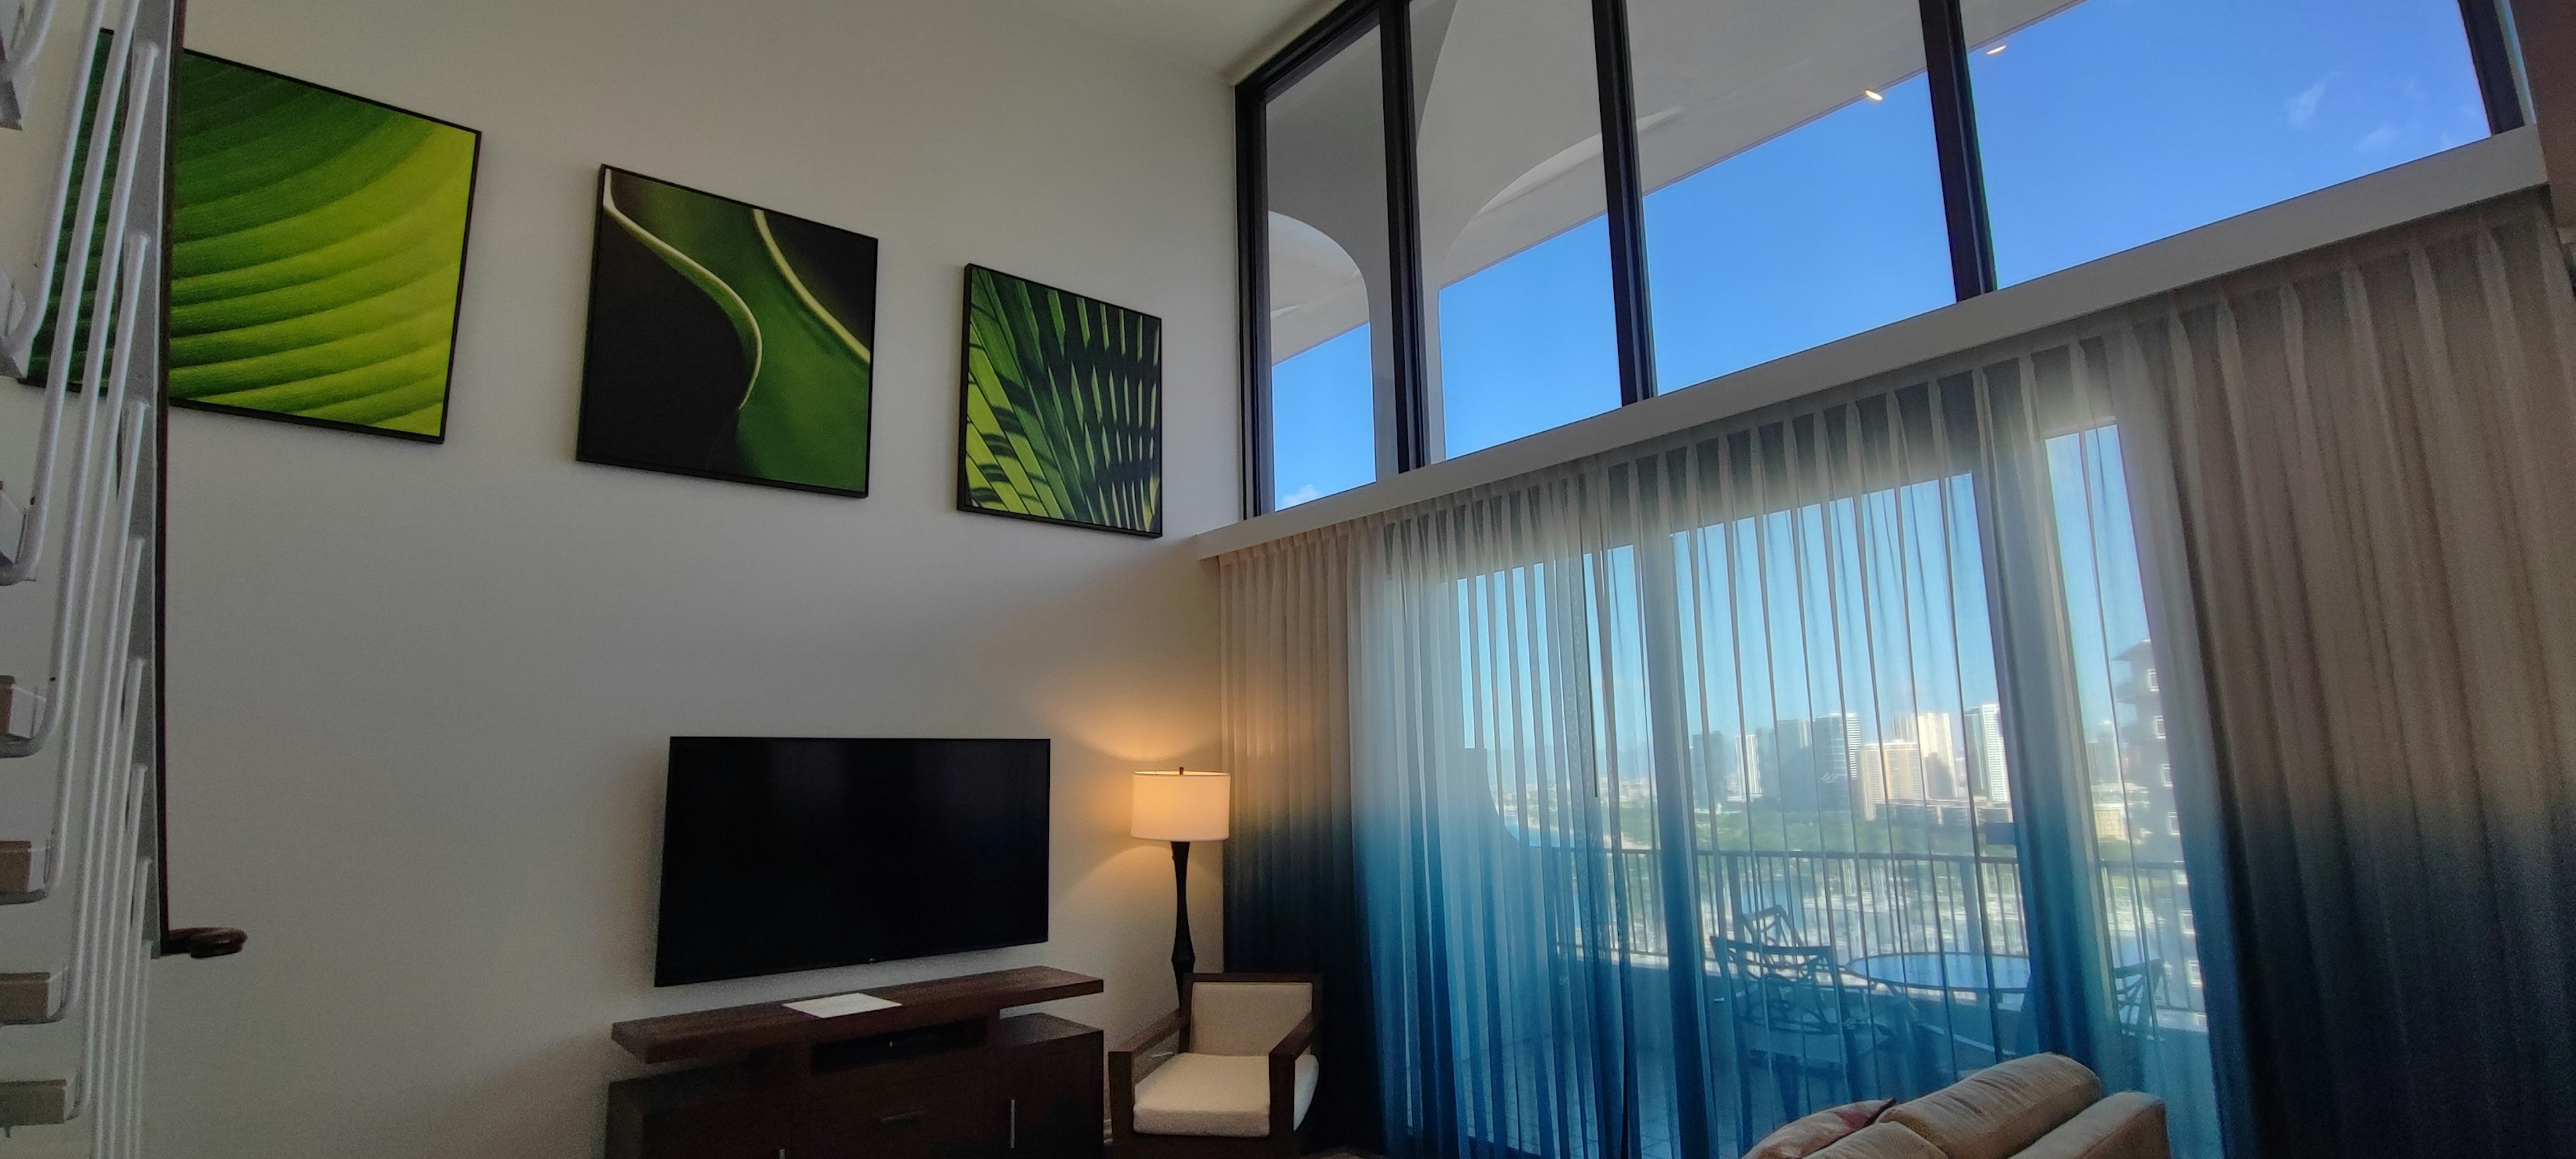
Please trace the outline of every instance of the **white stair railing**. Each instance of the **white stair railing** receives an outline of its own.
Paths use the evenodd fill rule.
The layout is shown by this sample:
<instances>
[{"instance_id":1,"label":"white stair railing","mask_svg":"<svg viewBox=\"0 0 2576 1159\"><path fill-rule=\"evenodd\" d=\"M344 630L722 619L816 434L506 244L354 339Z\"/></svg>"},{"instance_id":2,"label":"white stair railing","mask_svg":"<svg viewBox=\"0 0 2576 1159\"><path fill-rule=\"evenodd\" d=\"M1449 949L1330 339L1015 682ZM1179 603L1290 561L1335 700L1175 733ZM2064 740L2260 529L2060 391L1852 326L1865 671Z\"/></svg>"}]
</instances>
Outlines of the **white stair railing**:
<instances>
[{"instance_id":1,"label":"white stair railing","mask_svg":"<svg viewBox=\"0 0 2576 1159\"><path fill-rule=\"evenodd\" d=\"M56 0L18 0L8 6L17 10L0 42L0 128L17 129L22 127L23 105L20 95L29 64L40 54L51 25Z\"/></svg>"},{"instance_id":2,"label":"white stair railing","mask_svg":"<svg viewBox=\"0 0 2576 1159\"><path fill-rule=\"evenodd\" d=\"M108 0L91 0L85 36L73 50L66 134L51 187L17 192L48 205L26 294L11 290L0 334L0 372L23 373L45 334L43 411L28 427L0 426L0 440L34 436L35 471L23 500L0 493L0 625L17 616L29 631L0 634L7 641L50 627L48 653L1 656L0 685L0 803L42 799L45 807L0 814L0 974L0 1133L29 1127L91 1159L126 1159L143 1154L141 1062L150 960L169 953L214 956L239 947L237 931L169 930L161 889L160 610L164 438L168 92L176 59L178 0L128 0L101 50ZM54 0L0 0L0 127L8 125L37 71ZM54 938L13 936L38 927L60 927Z\"/></svg>"},{"instance_id":3,"label":"white stair railing","mask_svg":"<svg viewBox=\"0 0 2576 1159\"><path fill-rule=\"evenodd\" d=\"M56 181L48 190L49 208L39 239L39 257L28 278L34 297L26 298L12 288L8 326L0 335L0 372L22 377L29 370L36 340L50 319L54 288L58 280L75 303L88 277L89 251L100 197L106 184L106 149L91 148L81 178L71 246L61 247L75 162L85 138L96 136L96 127L116 125L124 94L125 66L135 40L121 29L132 29L141 0L128 0L125 22L111 44L107 82L84 125L80 104L92 85L97 58L93 52L80 51L72 91L73 113L61 148ZM24 505L0 492L0 516L16 519L15 544L0 545L0 586L33 579L46 546L51 491L63 409L70 382L73 327L58 325L48 375L35 478ZM106 0L92 0L88 43L95 44L106 12ZM119 189L130 208L133 168L120 169ZM129 135L139 138L146 117L130 118Z\"/></svg>"},{"instance_id":4,"label":"white stair railing","mask_svg":"<svg viewBox=\"0 0 2576 1159\"><path fill-rule=\"evenodd\" d=\"M79 137L67 133L60 152L55 178L48 188L48 207L39 241L39 255L31 271L32 298L10 288L4 328L0 328L0 372L24 377L36 338L46 316L68 196L73 190L73 168L78 156ZM23 83L34 49L41 46L43 27L49 26L53 0L43 0L43 18L25 57L8 50L1 66L13 88ZM104 27L108 0L91 0L84 43L95 44ZM97 61L95 54L82 54L77 61L72 93L86 93L92 82Z\"/></svg>"}]
</instances>

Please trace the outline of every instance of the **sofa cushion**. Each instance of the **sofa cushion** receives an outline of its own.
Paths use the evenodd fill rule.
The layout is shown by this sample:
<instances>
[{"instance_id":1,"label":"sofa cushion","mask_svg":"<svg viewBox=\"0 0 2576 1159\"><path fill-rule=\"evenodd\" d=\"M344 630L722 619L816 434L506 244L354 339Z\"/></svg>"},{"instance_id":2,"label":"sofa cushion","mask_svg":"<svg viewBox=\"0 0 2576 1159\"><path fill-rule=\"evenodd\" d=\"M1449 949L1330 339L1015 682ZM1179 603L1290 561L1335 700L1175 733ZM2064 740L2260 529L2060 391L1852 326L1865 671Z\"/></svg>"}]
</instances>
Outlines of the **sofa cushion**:
<instances>
[{"instance_id":1,"label":"sofa cushion","mask_svg":"<svg viewBox=\"0 0 2576 1159\"><path fill-rule=\"evenodd\" d=\"M1883 1121L1863 1128L1815 1154L1811 1159L1945 1159L1941 1150L1903 1126Z\"/></svg>"},{"instance_id":2,"label":"sofa cushion","mask_svg":"<svg viewBox=\"0 0 2576 1159\"><path fill-rule=\"evenodd\" d=\"M2133 1091L2115 1094L2087 1108L2024 1149L2015 1159L2169 1159L2165 1105L2153 1096Z\"/></svg>"},{"instance_id":3,"label":"sofa cushion","mask_svg":"<svg viewBox=\"0 0 2576 1159\"><path fill-rule=\"evenodd\" d=\"M1307 982L1200 981L1191 985L1189 1050L1195 1053L1217 1055L1265 1055L1304 1019L1313 1006L1313 987Z\"/></svg>"},{"instance_id":4,"label":"sofa cushion","mask_svg":"<svg viewBox=\"0 0 2576 1159\"><path fill-rule=\"evenodd\" d=\"M1892 1105L1893 1100L1867 1100L1818 1111L1785 1124L1771 1132L1745 1153L1742 1159L1804 1159L1829 1147L1837 1141L1867 1126Z\"/></svg>"},{"instance_id":5,"label":"sofa cushion","mask_svg":"<svg viewBox=\"0 0 2576 1159\"><path fill-rule=\"evenodd\" d=\"M1900 1124L1941 1150L1950 1159L2007 1159L2100 1099L2100 1080L2088 1067L2058 1054L2041 1054L2005 1061L1935 1092L1892 1108L1881 1120Z\"/></svg>"},{"instance_id":6,"label":"sofa cushion","mask_svg":"<svg viewBox=\"0 0 2576 1159\"><path fill-rule=\"evenodd\" d=\"M1169 1059L1136 1084L1132 1129L1141 1134L1257 1138L1269 1135L1270 1126L1267 1056L1182 1053ZM1310 1106L1320 1070L1316 1056L1302 1055L1295 1061L1293 1124L1301 1124Z\"/></svg>"}]
</instances>

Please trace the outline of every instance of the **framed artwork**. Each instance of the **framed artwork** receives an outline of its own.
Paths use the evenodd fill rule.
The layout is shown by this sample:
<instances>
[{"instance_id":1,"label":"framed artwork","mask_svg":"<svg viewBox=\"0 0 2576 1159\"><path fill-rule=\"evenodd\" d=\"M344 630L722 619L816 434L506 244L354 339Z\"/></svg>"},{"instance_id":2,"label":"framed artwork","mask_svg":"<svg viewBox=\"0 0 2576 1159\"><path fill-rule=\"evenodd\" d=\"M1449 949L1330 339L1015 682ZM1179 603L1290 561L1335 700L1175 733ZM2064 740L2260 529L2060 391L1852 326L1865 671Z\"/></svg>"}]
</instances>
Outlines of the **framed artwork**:
<instances>
[{"instance_id":1,"label":"framed artwork","mask_svg":"<svg viewBox=\"0 0 2576 1159\"><path fill-rule=\"evenodd\" d=\"M604 166L600 177L577 454L582 461L857 497L868 492L878 242L870 237L626 171Z\"/></svg>"},{"instance_id":2,"label":"framed artwork","mask_svg":"<svg viewBox=\"0 0 2576 1159\"><path fill-rule=\"evenodd\" d=\"M171 90L168 380L173 404L433 442L443 441L470 211L479 155L479 132L372 100L194 50L180 55ZM51 323L39 340L29 378L41 381L52 344ZM77 146L83 166L99 135L93 125ZM76 320L74 358L89 338L86 314ZM92 233L91 270L107 243L102 225ZM100 67L86 99L94 110L107 69ZM68 311L91 294L59 296ZM97 49L103 65L110 46L104 36Z\"/></svg>"},{"instance_id":3,"label":"framed artwork","mask_svg":"<svg viewBox=\"0 0 2576 1159\"><path fill-rule=\"evenodd\" d=\"M1155 317L983 267L968 266L966 278L958 503L961 509L1154 537L1162 533L1162 323Z\"/></svg>"}]
</instances>

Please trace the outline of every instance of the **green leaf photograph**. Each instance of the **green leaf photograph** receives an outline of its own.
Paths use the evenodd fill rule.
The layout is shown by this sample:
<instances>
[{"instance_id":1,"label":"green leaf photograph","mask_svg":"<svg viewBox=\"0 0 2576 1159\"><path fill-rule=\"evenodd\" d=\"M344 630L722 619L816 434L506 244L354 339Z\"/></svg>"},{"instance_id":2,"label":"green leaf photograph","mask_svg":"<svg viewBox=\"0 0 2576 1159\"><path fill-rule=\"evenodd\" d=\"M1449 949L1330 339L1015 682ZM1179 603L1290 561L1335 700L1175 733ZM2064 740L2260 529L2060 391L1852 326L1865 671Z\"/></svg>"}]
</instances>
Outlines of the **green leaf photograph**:
<instances>
[{"instance_id":1,"label":"green leaf photograph","mask_svg":"<svg viewBox=\"0 0 2576 1159\"><path fill-rule=\"evenodd\" d=\"M175 404L434 441L443 438L466 240L479 148L477 131L191 50L180 57L170 101L172 209L169 258L169 389ZM93 286L65 299L84 341ZM50 326L37 342L39 379L52 341ZM94 230L91 270L108 239Z\"/></svg>"},{"instance_id":2,"label":"green leaf photograph","mask_svg":"<svg viewBox=\"0 0 2576 1159\"><path fill-rule=\"evenodd\" d=\"M868 487L877 250L875 238L605 166L600 181L577 453L582 461L861 497Z\"/></svg>"},{"instance_id":3,"label":"green leaf photograph","mask_svg":"<svg viewBox=\"0 0 2576 1159\"><path fill-rule=\"evenodd\" d=\"M969 266L966 277L959 508L1155 537L1162 533L1162 323L1152 316L982 267Z\"/></svg>"}]
</instances>

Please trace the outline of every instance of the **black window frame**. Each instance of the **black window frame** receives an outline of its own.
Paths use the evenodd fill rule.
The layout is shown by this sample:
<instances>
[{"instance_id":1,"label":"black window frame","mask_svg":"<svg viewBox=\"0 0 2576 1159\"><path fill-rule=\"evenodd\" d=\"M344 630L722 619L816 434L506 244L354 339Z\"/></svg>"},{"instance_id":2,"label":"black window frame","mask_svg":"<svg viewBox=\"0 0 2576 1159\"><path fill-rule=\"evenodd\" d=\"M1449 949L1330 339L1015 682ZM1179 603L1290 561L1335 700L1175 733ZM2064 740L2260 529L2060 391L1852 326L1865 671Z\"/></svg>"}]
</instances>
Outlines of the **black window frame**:
<instances>
[{"instance_id":1,"label":"black window frame","mask_svg":"<svg viewBox=\"0 0 2576 1159\"><path fill-rule=\"evenodd\" d=\"M1378 30L1390 250L1394 468L1401 474L1432 462L1428 401L1410 14L1413 0L1345 0L1235 85L1241 373L1241 512L1246 519L1272 512L1273 473L1268 284L1266 112L1269 101L1372 30ZM1622 406L1657 395L1627 9L1627 0L1590 0L1602 133L1614 320ZM1998 289L1960 0L1918 0L1956 301ZM2525 119L2502 8L2509 0L2457 0L2491 135L2523 127Z\"/></svg>"},{"instance_id":2,"label":"black window frame","mask_svg":"<svg viewBox=\"0 0 2576 1159\"><path fill-rule=\"evenodd\" d=\"M1267 211L1267 110L1269 102L1382 24L1383 0L1345 0L1236 85L1237 200L1242 393L1241 506L1245 519L1269 512L1273 470L1270 421L1269 246ZM1418 377L1409 388L1397 382L1398 400L1410 397L1418 413L1422 398ZM1391 202L1400 188L1410 193L1412 181L1399 183L1391 170L1386 180ZM1397 295L1405 295L1411 283L1399 275L1395 282ZM1411 134L1405 134L1407 171L1410 176ZM1389 142L1390 161L1396 148Z\"/></svg>"}]
</instances>

